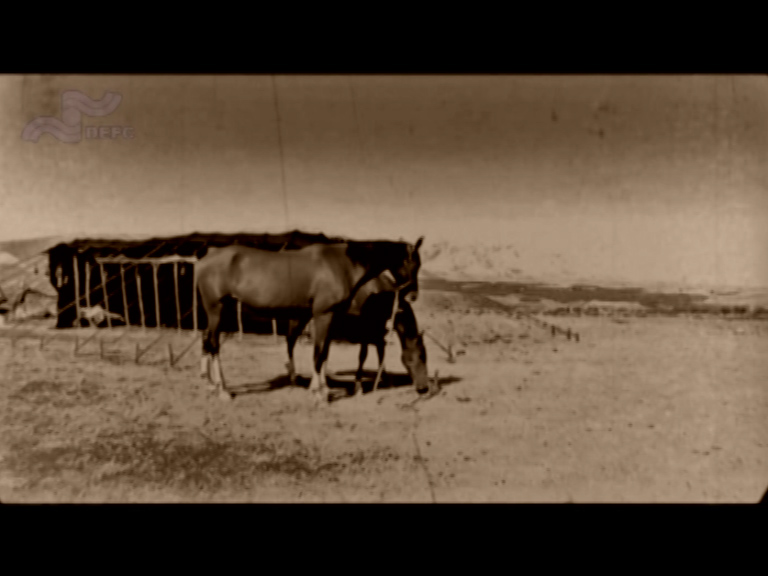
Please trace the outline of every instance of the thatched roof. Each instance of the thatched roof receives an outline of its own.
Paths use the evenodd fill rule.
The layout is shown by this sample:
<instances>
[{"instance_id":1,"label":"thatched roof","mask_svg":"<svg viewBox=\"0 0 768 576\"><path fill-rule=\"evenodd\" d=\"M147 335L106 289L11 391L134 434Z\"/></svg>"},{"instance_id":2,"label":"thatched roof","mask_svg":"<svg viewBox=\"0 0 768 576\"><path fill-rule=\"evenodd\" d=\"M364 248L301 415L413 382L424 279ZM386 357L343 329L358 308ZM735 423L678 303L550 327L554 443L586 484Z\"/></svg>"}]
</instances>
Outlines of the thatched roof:
<instances>
[{"instance_id":1,"label":"thatched roof","mask_svg":"<svg viewBox=\"0 0 768 576\"><path fill-rule=\"evenodd\" d=\"M139 258L150 257L157 258L174 255L203 257L208 247L235 244L259 248L278 250L282 248L293 249L316 243L345 242L347 238L337 237L328 237L323 234L308 233L296 230L279 234L218 234L195 233L187 235L170 237L157 237L141 240L83 238L57 244L46 251L54 257L65 251L98 257L121 255L131 258Z\"/></svg>"},{"instance_id":2,"label":"thatched roof","mask_svg":"<svg viewBox=\"0 0 768 576\"><path fill-rule=\"evenodd\" d=\"M605 309L628 310L643 310L647 308L638 302L618 301L607 301L593 300L588 302L583 306L586 308L600 308Z\"/></svg>"}]
</instances>

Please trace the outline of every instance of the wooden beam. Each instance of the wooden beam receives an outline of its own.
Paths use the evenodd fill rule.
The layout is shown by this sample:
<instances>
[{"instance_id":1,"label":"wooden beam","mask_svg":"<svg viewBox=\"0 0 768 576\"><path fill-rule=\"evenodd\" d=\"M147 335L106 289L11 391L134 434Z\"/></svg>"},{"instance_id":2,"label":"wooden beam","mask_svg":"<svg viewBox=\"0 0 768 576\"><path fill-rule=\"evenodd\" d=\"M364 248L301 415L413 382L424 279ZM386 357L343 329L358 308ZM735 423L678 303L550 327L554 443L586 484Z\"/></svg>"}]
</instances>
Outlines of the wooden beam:
<instances>
[{"instance_id":1,"label":"wooden beam","mask_svg":"<svg viewBox=\"0 0 768 576\"><path fill-rule=\"evenodd\" d=\"M128 309L127 295L125 279L124 266L120 263L121 286L122 290L122 295L124 310L124 316L126 327L130 325Z\"/></svg>"},{"instance_id":2,"label":"wooden beam","mask_svg":"<svg viewBox=\"0 0 768 576\"><path fill-rule=\"evenodd\" d=\"M181 331L182 328L181 323L181 313L179 292L178 281L178 262L174 262L173 265L174 285L175 291L175 299L177 318L177 331ZM173 362L170 363L173 364Z\"/></svg>"},{"instance_id":3,"label":"wooden beam","mask_svg":"<svg viewBox=\"0 0 768 576\"><path fill-rule=\"evenodd\" d=\"M178 262L182 262L193 263L199 260L197 257L187 257L174 255L156 258L151 258L147 257L143 258L130 258L120 255L119 256L105 257L95 257L96 262L113 264L118 263L132 263L136 264L145 263L151 263L155 262L159 264Z\"/></svg>"},{"instance_id":4,"label":"wooden beam","mask_svg":"<svg viewBox=\"0 0 768 576\"><path fill-rule=\"evenodd\" d=\"M152 263L153 271L153 283L154 291L155 309L156 327L160 329L160 312L159 299L158 276L158 264L155 262Z\"/></svg>"},{"instance_id":5,"label":"wooden beam","mask_svg":"<svg viewBox=\"0 0 768 576\"><path fill-rule=\"evenodd\" d=\"M134 271L136 279L138 295L138 299L140 307L140 311L141 323L142 330L146 329L145 317L143 300L143 296L141 282L141 277L138 270L138 267L134 267Z\"/></svg>"},{"instance_id":6,"label":"wooden beam","mask_svg":"<svg viewBox=\"0 0 768 576\"><path fill-rule=\"evenodd\" d=\"M103 294L104 299L105 309L107 313L107 318L108 328L111 329L112 325L110 314L106 281L107 277L106 277L104 265L103 263L99 263L99 267L101 276L101 282Z\"/></svg>"},{"instance_id":7,"label":"wooden beam","mask_svg":"<svg viewBox=\"0 0 768 576\"><path fill-rule=\"evenodd\" d=\"M75 327L81 328L82 326L80 319L81 318L80 301L79 278L79 272L78 259L76 255L73 258L73 274L75 295L76 317Z\"/></svg>"}]
</instances>

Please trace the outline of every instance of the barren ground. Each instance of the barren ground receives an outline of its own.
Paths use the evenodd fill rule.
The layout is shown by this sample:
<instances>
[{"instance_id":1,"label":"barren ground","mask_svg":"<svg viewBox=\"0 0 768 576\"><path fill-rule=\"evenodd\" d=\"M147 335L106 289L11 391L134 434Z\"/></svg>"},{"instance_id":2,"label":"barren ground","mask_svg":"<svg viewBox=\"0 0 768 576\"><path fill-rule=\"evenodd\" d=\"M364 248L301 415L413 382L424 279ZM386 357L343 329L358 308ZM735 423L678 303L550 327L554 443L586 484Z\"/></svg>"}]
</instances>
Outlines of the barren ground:
<instances>
[{"instance_id":1,"label":"barren ground","mask_svg":"<svg viewBox=\"0 0 768 576\"><path fill-rule=\"evenodd\" d=\"M466 352L452 364L432 340L426 339L430 375L438 370L443 390L437 397L413 402L419 396L405 377L397 342L387 349L390 376L378 391L346 399L342 386L356 368L358 346L333 344L329 369L335 373L339 399L324 407L315 407L307 390L311 350L306 340L297 344L297 369L305 377L296 388L286 385L285 342L268 336L231 337L222 344L224 378L241 392L231 404L218 401L199 380L199 343L173 369L168 366L166 341L172 341L177 355L192 335L171 332L136 365L133 359L136 341L148 345L158 334L133 332L106 348L106 358L100 358L98 340L90 341L75 358L71 331L41 329L42 333L62 335L40 347L39 338L10 339L18 329L0 328L0 501L9 502L757 502L768 484L768 324L762 320L728 320L720 318L561 318L549 320L580 332L578 343L491 310L459 310L452 295L426 291L416 310L421 328ZM376 353L371 349L366 367L376 370Z\"/></svg>"}]
</instances>

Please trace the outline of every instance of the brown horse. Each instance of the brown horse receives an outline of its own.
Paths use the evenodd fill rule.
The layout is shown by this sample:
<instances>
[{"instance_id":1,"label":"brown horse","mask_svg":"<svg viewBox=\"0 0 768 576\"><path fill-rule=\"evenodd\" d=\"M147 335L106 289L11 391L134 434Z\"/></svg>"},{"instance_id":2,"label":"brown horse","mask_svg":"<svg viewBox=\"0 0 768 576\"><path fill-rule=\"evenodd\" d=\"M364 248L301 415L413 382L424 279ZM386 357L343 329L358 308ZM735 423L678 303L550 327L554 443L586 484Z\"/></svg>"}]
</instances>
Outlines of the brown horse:
<instances>
[{"instance_id":1,"label":"brown horse","mask_svg":"<svg viewBox=\"0 0 768 576\"><path fill-rule=\"evenodd\" d=\"M394 283L383 274L362 286L357 292L347 313L336 315L330 328L330 337L332 341L344 341L361 345L358 368L355 381L355 396L362 391L363 366L367 357L369 345L376 346L380 369L384 358L386 326L392 315L396 294ZM429 380L426 362L426 351L423 341L423 336L418 330L416 318L410 305L406 299L409 288L405 287L398 295L398 307L393 326L399 337L402 351L401 359L418 391L423 392L427 390L432 394L437 392L437 384ZM291 382L295 384L296 376L293 352L296 342L310 318L290 320L288 325L287 344L289 361L287 365Z\"/></svg>"},{"instance_id":2,"label":"brown horse","mask_svg":"<svg viewBox=\"0 0 768 576\"><path fill-rule=\"evenodd\" d=\"M413 245L403 242L351 242L335 244L314 244L300 249L277 252L234 245L221 248L206 255L197 265L198 290L209 323L203 334L203 351L201 365L201 377L210 377L220 399L232 399L222 379L220 357L220 327L221 313L225 300L234 298L256 310L266 311L269 316L301 319L311 317L314 327L314 362L310 389L318 399L330 400L325 377L325 367L330 343L329 330L334 314L347 312L359 288L386 270L391 272L398 287L409 287L408 299L415 300L418 293L418 274L421 263L418 250L423 240L423 236Z\"/></svg>"}]
</instances>

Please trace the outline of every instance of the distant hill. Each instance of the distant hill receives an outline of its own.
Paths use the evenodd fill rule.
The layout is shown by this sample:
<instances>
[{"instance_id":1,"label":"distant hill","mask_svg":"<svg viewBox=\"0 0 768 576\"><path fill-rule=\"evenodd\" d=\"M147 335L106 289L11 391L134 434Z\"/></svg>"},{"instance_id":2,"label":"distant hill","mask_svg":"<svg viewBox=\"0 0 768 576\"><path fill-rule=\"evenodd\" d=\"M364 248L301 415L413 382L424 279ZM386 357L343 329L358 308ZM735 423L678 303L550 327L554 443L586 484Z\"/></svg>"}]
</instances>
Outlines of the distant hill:
<instances>
[{"instance_id":1,"label":"distant hill","mask_svg":"<svg viewBox=\"0 0 768 576\"><path fill-rule=\"evenodd\" d=\"M24 260L38 254L62 241L67 239L62 236L48 236L36 238L19 240L0 241L0 253L7 253L19 260Z\"/></svg>"},{"instance_id":2,"label":"distant hill","mask_svg":"<svg viewBox=\"0 0 768 576\"><path fill-rule=\"evenodd\" d=\"M510 282L541 282L562 285L595 280L582 278L558 253L543 257L529 254L516 248L513 244L474 244L456 245L443 241L426 246L422 250L422 268L428 275L455 281ZM622 285L615 281L611 284Z\"/></svg>"},{"instance_id":3,"label":"distant hill","mask_svg":"<svg viewBox=\"0 0 768 576\"><path fill-rule=\"evenodd\" d=\"M0 251L0 266L9 265L15 264L19 259L8 252Z\"/></svg>"}]
</instances>

